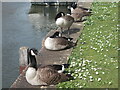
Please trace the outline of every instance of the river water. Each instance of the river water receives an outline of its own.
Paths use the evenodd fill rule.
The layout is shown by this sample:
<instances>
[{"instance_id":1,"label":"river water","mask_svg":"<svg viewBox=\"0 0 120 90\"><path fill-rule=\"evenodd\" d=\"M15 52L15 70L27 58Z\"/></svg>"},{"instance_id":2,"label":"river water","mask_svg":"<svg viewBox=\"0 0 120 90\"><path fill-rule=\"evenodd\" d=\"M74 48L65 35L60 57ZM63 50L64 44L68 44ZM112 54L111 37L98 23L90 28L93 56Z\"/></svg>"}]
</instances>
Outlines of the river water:
<instances>
[{"instance_id":1,"label":"river water","mask_svg":"<svg viewBox=\"0 0 120 90\"><path fill-rule=\"evenodd\" d=\"M2 87L5 88L9 88L18 76L19 74L19 48L22 46L34 47L38 49L38 51L41 47L41 44L42 40L49 31L57 28L55 24L54 18L57 12L58 13L60 11L67 12L67 10L65 6L58 7L58 6L37 6L30 5L32 4L28 2L5 2L3 3L2 4Z\"/></svg>"}]
</instances>

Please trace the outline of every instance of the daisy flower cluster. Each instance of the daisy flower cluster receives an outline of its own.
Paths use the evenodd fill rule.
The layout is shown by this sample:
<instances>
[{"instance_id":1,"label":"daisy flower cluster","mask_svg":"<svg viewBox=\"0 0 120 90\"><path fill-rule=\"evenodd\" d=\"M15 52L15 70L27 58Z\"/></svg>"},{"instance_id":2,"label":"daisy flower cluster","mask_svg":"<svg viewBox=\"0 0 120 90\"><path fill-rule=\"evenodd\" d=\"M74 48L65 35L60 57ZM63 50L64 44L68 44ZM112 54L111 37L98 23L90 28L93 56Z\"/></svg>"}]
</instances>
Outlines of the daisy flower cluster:
<instances>
[{"instance_id":1,"label":"daisy flower cluster","mask_svg":"<svg viewBox=\"0 0 120 90\"><path fill-rule=\"evenodd\" d=\"M72 54L69 59L70 66L67 70L69 75L70 73L73 78L69 81L58 84L59 87L64 88L102 88L100 87L107 88L117 88L118 84L118 52L120 49L118 46L118 30L120 25L119 25L117 21L118 19L118 11L117 7L118 7L117 3L107 2L94 2L92 5L93 15L89 17L87 17L87 21L84 22L85 26L81 36L80 37L78 41L78 45L76 47L73 51Z\"/></svg>"}]
</instances>

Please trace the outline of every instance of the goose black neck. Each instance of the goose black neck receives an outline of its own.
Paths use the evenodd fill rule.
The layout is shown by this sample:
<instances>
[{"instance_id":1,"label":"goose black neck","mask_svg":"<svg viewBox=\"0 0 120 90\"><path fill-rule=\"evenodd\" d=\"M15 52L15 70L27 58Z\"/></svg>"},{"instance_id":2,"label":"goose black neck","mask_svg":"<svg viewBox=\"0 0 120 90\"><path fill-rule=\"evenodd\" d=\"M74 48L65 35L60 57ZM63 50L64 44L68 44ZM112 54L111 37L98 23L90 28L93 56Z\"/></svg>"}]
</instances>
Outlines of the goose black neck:
<instances>
[{"instance_id":1,"label":"goose black neck","mask_svg":"<svg viewBox=\"0 0 120 90\"><path fill-rule=\"evenodd\" d=\"M29 58L30 60L30 67L32 67L36 69L37 71L37 66L36 57L30 54Z\"/></svg>"},{"instance_id":2,"label":"goose black neck","mask_svg":"<svg viewBox=\"0 0 120 90\"><path fill-rule=\"evenodd\" d=\"M50 38L54 38L59 37L59 32L55 32L51 37L50 35Z\"/></svg>"},{"instance_id":3,"label":"goose black neck","mask_svg":"<svg viewBox=\"0 0 120 90\"><path fill-rule=\"evenodd\" d=\"M74 8L73 9L77 8L77 3L74 3L70 6Z\"/></svg>"},{"instance_id":4,"label":"goose black neck","mask_svg":"<svg viewBox=\"0 0 120 90\"><path fill-rule=\"evenodd\" d=\"M68 9L68 14L72 15L71 14L71 9Z\"/></svg>"},{"instance_id":5,"label":"goose black neck","mask_svg":"<svg viewBox=\"0 0 120 90\"><path fill-rule=\"evenodd\" d=\"M64 12L60 12L56 15L55 20L55 21L59 18L66 15L65 14Z\"/></svg>"}]
</instances>

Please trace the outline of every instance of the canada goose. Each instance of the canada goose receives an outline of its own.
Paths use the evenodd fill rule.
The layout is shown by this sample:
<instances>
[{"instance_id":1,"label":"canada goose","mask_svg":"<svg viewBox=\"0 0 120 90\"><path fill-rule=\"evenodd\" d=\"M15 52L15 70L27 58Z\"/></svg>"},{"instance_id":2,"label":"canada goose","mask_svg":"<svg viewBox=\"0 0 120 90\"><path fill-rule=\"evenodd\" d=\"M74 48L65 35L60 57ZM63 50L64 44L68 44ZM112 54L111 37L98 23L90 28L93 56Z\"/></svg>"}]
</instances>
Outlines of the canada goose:
<instances>
[{"instance_id":1,"label":"canada goose","mask_svg":"<svg viewBox=\"0 0 120 90\"><path fill-rule=\"evenodd\" d=\"M74 21L82 21L82 17L91 15L91 9L89 9L82 7L77 7L77 5L78 4L74 3L72 5L68 7L68 11L69 9L70 11L71 16L74 18Z\"/></svg>"},{"instance_id":2,"label":"canada goose","mask_svg":"<svg viewBox=\"0 0 120 90\"><path fill-rule=\"evenodd\" d=\"M74 18L73 17L69 15L65 15L65 13L64 12L60 12L56 15L55 19L57 27L58 25L61 29L61 34L60 34L62 37L63 28L69 28L67 29L69 30L74 21ZM68 36L70 34L69 31L68 32Z\"/></svg>"},{"instance_id":3,"label":"canada goose","mask_svg":"<svg viewBox=\"0 0 120 90\"><path fill-rule=\"evenodd\" d=\"M85 8L77 5L77 3L72 3L69 7L68 5L68 9L72 9L70 10L72 11L77 8L88 11L88 12L93 10L91 9Z\"/></svg>"},{"instance_id":4,"label":"canada goose","mask_svg":"<svg viewBox=\"0 0 120 90\"><path fill-rule=\"evenodd\" d=\"M72 39L73 38L59 37L60 32L56 31L54 34L46 38L46 39L44 43L45 48L49 50L61 50L71 47L76 45L71 41Z\"/></svg>"},{"instance_id":5,"label":"canada goose","mask_svg":"<svg viewBox=\"0 0 120 90\"><path fill-rule=\"evenodd\" d=\"M25 76L28 83L32 85L53 85L58 83L61 82L65 81L69 79L69 77L63 73L61 73L65 70L63 69L66 68L70 65L69 64L55 65L43 65L42 67L42 65L38 67L37 65L36 56L38 53L38 52L35 48L31 48L33 49L28 50L28 58L29 64L28 68L26 72L26 75Z\"/></svg>"}]
</instances>

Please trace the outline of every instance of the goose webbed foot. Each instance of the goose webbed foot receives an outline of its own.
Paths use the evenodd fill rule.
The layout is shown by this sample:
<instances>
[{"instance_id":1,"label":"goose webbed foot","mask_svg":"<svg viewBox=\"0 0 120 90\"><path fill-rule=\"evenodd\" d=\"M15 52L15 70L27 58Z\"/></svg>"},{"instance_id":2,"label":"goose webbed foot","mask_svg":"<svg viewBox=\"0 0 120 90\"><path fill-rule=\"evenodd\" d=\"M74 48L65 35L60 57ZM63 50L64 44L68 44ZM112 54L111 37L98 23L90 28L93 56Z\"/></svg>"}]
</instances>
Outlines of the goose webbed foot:
<instances>
[{"instance_id":1,"label":"goose webbed foot","mask_svg":"<svg viewBox=\"0 0 120 90\"><path fill-rule=\"evenodd\" d=\"M62 36L63 31L61 30L59 34L59 37L63 37Z\"/></svg>"},{"instance_id":2,"label":"goose webbed foot","mask_svg":"<svg viewBox=\"0 0 120 90\"><path fill-rule=\"evenodd\" d=\"M41 86L39 87L41 88L47 88L47 85L43 85Z\"/></svg>"}]
</instances>

